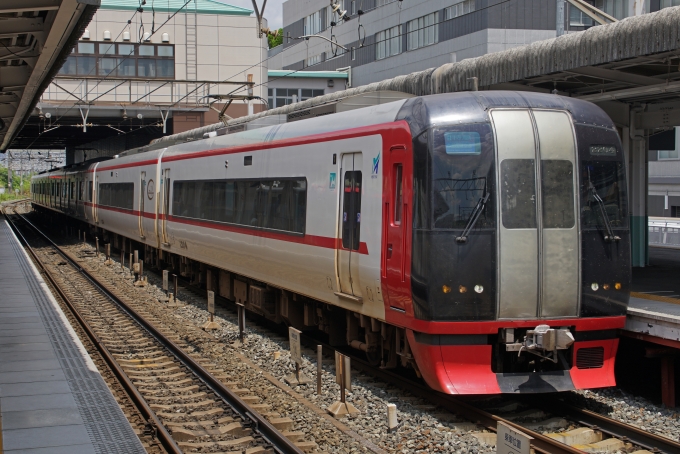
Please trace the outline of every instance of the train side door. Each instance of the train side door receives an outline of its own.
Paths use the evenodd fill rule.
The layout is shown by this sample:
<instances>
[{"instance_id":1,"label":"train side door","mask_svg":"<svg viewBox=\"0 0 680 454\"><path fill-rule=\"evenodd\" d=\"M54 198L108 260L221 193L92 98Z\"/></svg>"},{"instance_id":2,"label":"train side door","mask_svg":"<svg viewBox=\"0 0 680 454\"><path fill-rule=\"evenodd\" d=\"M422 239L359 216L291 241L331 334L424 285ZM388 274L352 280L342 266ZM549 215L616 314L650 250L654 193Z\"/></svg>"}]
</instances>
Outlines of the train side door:
<instances>
[{"instance_id":1,"label":"train side door","mask_svg":"<svg viewBox=\"0 0 680 454\"><path fill-rule=\"evenodd\" d=\"M411 181L409 177L411 167L409 157L405 146L395 146L391 148L388 156L384 156L383 205L382 263L381 270L383 279L389 290L385 295L389 295L388 303L393 309L404 310L410 297L410 288L406 288L407 274L409 266L408 259L408 236L409 232L408 219Z\"/></svg>"},{"instance_id":2,"label":"train side door","mask_svg":"<svg viewBox=\"0 0 680 454\"><path fill-rule=\"evenodd\" d=\"M160 231L162 239L162 244L165 246L169 246L169 241L167 233L167 218L169 214L171 192L170 191L171 184L170 173L170 169L165 169L162 171L161 186L162 200L160 201L161 205L161 212L160 216L161 222L161 226Z\"/></svg>"},{"instance_id":3,"label":"train side door","mask_svg":"<svg viewBox=\"0 0 680 454\"><path fill-rule=\"evenodd\" d=\"M336 265L341 291L336 293L338 296L361 302L362 296L359 280L359 257L361 225L362 171L362 153L347 153L342 155L341 168L341 177L342 185L339 192L340 199L339 230L338 246L336 250Z\"/></svg>"},{"instance_id":4,"label":"train side door","mask_svg":"<svg viewBox=\"0 0 680 454\"><path fill-rule=\"evenodd\" d=\"M93 218L96 224L100 223L99 222L99 218L98 214L99 214L98 194L98 190L99 176L95 174L93 181L93 193L92 198L93 214Z\"/></svg>"},{"instance_id":5,"label":"train side door","mask_svg":"<svg viewBox=\"0 0 680 454\"><path fill-rule=\"evenodd\" d=\"M576 152L571 121L566 113L553 111L501 110L492 112L497 143L500 212L499 235L499 289L498 318L509 319L541 317L545 318L574 316L578 314L580 269L579 265L580 247L575 205L575 160Z\"/></svg>"},{"instance_id":6,"label":"train side door","mask_svg":"<svg viewBox=\"0 0 680 454\"><path fill-rule=\"evenodd\" d=\"M145 239L144 227L143 225L145 205L146 189L146 172L142 171L140 175L140 184L139 207L138 226L141 239Z\"/></svg>"}]
</instances>

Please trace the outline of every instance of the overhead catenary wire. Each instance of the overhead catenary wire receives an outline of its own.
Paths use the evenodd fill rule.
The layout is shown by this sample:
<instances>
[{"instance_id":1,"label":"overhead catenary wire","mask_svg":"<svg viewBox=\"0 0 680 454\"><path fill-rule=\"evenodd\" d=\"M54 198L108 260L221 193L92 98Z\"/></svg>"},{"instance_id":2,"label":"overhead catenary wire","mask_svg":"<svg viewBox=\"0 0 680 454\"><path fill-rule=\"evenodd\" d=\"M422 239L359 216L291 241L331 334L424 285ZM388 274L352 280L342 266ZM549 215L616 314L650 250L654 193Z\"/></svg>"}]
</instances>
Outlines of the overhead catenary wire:
<instances>
[{"instance_id":1,"label":"overhead catenary wire","mask_svg":"<svg viewBox=\"0 0 680 454\"><path fill-rule=\"evenodd\" d=\"M127 56L123 56L123 58L120 58L116 66L109 71L109 73L101 79L97 79L97 82L93 88L87 91L84 97L86 99L89 94L98 87L101 83L105 81L116 71L118 67L134 53L139 46L143 44L144 38L142 34L139 41L133 45L133 48ZM196 0L186 0L186 2L179 8L172 13L159 27L159 30L170 21L176 15L190 3ZM60 119L78 105L78 103L74 103L64 112L60 116L55 122ZM158 30L151 33L147 39L150 39ZM114 41L116 41L122 32L121 31ZM135 13L140 12L141 6ZM114 43L110 44L114 46Z\"/></svg>"}]
</instances>

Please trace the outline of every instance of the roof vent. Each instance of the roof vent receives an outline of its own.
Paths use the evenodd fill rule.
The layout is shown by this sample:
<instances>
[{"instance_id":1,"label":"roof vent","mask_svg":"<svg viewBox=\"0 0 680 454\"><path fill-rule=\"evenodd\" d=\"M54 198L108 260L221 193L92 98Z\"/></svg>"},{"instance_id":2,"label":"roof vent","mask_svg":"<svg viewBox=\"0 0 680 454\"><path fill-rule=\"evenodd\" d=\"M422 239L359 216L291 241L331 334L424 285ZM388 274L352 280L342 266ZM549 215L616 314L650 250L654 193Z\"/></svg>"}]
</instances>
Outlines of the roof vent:
<instances>
[{"instance_id":1,"label":"roof vent","mask_svg":"<svg viewBox=\"0 0 680 454\"><path fill-rule=\"evenodd\" d=\"M166 42L166 43L170 41L169 38L169 34L167 33L163 33L162 36L162 42Z\"/></svg>"},{"instance_id":2,"label":"roof vent","mask_svg":"<svg viewBox=\"0 0 680 454\"><path fill-rule=\"evenodd\" d=\"M128 31L124 31L123 34L123 40L126 41L130 41L130 32Z\"/></svg>"},{"instance_id":3,"label":"roof vent","mask_svg":"<svg viewBox=\"0 0 680 454\"><path fill-rule=\"evenodd\" d=\"M105 30L103 34L103 39L106 40L111 40L111 32L109 30Z\"/></svg>"},{"instance_id":4,"label":"roof vent","mask_svg":"<svg viewBox=\"0 0 680 454\"><path fill-rule=\"evenodd\" d=\"M90 39L90 34L89 29L85 29L83 35L82 34L82 39Z\"/></svg>"},{"instance_id":5,"label":"roof vent","mask_svg":"<svg viewBox=\"0 0 680 454\"><path fill-rule=\"evenodd\" d=\"M151 33L149 32L145 32L143 35L143 41L148 42L150 41Z\"/></svg>"}]
</instances>

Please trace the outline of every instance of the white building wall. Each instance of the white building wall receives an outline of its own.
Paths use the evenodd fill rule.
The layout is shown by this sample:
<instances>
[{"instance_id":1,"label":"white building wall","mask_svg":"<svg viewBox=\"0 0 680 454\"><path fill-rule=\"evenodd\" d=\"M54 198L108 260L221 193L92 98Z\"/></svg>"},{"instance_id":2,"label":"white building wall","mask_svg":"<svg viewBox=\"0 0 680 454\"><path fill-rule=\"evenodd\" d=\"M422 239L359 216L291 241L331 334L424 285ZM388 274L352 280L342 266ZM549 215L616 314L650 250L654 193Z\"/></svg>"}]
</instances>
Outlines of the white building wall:
<instances>
[{"instance_id":1,"label":"white building wall","mask_svg":"<svg viewBox=\"0 0 680 454\"><path fill-rule=\"evenodd\" d=\"M245 81L248 74L252 74L255 85L254 92L256 96L266 97L267 67L267 40L264 35L261 39L257 34L257 19L253 16L234 16L218 14L196 14L197 43L196 58L198 80L223 81ZM111 34L111 42L123 42L123 31L130 31L130 43L138 43L142 33L151 31L152 19L151 9L147 5L143 13L138 13L133 16L134 11L99 9L88 27L91 42L104 40L104 31L108 30ZM168 19L168 13L157 12L155 18L156 31L149 41L153 43L161 43L163 33L169 33L169 44L175 44L175 80L187 80L187 56L186 29L187 15L192 13L179 13L161 27L160 25ZM122 102L120 90L99 98L99 102ZM48 92L55 96L68 98L67 94L55 87L49 87ZM234 85L227 91L228 85L223 85L209 92L225 93L234 89ZM82 94L84 84L76 83L65 83ZM134 87L133 94L143 96L145 87ZM125 99L129 99L127 86L124 90ZM160 90L154 94L160 95L164 91ZM132 24L126 23L132 17ZM97 81L91 81L92 87ZM236 94L245 94L245 90Z\"/></svg>"}]
</instances>

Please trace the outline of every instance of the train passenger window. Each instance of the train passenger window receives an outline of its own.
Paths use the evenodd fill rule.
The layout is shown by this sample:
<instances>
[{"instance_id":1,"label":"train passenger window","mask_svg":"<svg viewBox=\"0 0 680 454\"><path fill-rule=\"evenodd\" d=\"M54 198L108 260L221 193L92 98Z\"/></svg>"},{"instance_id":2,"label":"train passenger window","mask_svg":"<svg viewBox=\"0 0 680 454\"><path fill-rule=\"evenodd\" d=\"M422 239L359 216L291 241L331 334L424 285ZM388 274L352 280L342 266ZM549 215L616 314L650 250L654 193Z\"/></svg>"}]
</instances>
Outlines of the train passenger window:
<instances>
[{"instance_id":1,"label":"train passenger window","mask_svg":"<svg viewBox=\"0 0 680 454\"><path fill-rule=\"evenodd\" d=\"M343 187L343 210L342 233L342 244L344 249L358 250L360 243L361 205L362 171L345 171Z\"/></svg>"},{"instance_id":2,"label":"train passenger window","mask_svg":"<svg viewBox=\"0 0 680 454\"><path fill-rule=\"evenodd\" d=\"M403 207L402 179L402 165L397 165L395 175L395 180L394 220L394 225L400 225L401 223Z\"/></svg>"},{"instance_id":3,"label":"train passenger window","mask_svg":"<svg viewBox=\"0 0 680 454\"><path fill-rule=\"evenodd\" d=\"M99 201L99 205L114 207L131 210L133 209L134 201L134 183L104 183L98 185Z\"/></svg>"},{"instance_id":4,"label":"train passenger window","mask_svg":"<svg viewBox=\"0 0 680 454\"><path fill-rule=\"evenodd\" d=\"M509 229L517 229L536 228L536 196L535 159L506 159L501 162L500 176L501 192L501 208L504 228Z\"/></svg>"},{"instance_id":5,"label":"train passenger window","mask_svg":"<svg viewBox=\"0 0 680 454\"><path fill-rule=\"evenodd\" d=\"M306 211L306 180L302 178L281 178L283 179L175 181L173 187L172 216L200 219L210 221L235 224L255 228L262 228L297 233L305 233Z\"/></svg>"},{"instance_id":6,"label":"train passenger window","mask_svg":"<svg viewBox=\"0 0 680 454\"><path fill-rule=\"evenodd\" d=\"M541 160L542 215L543 228L572 228L575 223L574 209L573 170L573 165L570 161L564 160Z\"/></svg>"}]
</instances>

